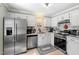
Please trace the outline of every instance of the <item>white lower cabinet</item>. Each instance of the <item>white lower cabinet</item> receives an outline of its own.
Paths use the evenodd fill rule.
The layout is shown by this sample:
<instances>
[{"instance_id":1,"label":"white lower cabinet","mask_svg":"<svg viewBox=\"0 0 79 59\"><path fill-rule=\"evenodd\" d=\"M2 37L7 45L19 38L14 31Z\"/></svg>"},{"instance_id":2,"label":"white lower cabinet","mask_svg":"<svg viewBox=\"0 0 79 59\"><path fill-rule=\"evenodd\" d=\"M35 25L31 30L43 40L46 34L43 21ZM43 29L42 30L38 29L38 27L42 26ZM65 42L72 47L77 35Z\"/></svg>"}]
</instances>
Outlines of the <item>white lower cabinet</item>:
<instances>
[{"instance_id":1,"label":"white lower cabinet","mask_svg":"<svg viewBox=\"0 0 79 59\"><path fill-rule=\"evenodd\" d=\"M79 55L79 38L73 37L67 37L67 54L72 55Z\"/></svg>"},{"instance_id":2,"label":"white lower cabinet","mask_svg":"<svg viewBox=\"0 0 79 59\"><path fill-rule=\"evenodd\" d=\"M42 46L50 44L50 35L47 33L43 33L45 34L38 34L38 46Z\"/></svg>"},{"instance_id":3,"label":"white lower cabinet","mask_svg":"<svg viewBox=\"0 0 79 59\"><path fill-rule=\"evenodd\" d=\"M38 47L44 45L45 43L43 41L44 34L38 34Z\"/></svg>"},{"instance_id":4,"label":"white lower cabinet","mask_svg":"<svg viewBox=\"0 0 79 59\"><path fill-rule=\"evenodd\" d=\"M43 34L38 34L38 46L42 46L50 44L54 46L54 33L45 33Z\"/></svg>"},{"instance_id":5,"label":"white lower cabinet","mask_svg":"<svg viewBox=\"0 0 79 59\"><path fill-rule=\"evenodd\" d=\"M54 45L54 33L49 34L51 35L50 42L53 47Z\"/></svg>"}]
</instances>

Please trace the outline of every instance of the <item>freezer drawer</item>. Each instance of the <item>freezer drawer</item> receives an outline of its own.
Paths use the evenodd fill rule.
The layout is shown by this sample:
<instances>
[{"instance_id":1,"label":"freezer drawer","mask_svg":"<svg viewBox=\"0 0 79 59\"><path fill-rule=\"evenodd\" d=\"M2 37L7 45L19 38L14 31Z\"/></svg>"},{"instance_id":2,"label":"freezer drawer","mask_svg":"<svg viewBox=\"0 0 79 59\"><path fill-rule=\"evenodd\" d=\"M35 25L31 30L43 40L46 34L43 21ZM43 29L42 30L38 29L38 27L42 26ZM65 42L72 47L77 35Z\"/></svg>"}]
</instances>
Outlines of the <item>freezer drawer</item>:
<instances>
[{"instance_id":1,"label":"freezer drawer","mask_svg":"<svg viewBox=\"0 0 79 59\"><path fill-rule=\"evenodd\" d=\"M37 35L32 35L27 37L28 39L28 44L27 49L29 49L37 47Z\"/></svg>"}]
</instances>

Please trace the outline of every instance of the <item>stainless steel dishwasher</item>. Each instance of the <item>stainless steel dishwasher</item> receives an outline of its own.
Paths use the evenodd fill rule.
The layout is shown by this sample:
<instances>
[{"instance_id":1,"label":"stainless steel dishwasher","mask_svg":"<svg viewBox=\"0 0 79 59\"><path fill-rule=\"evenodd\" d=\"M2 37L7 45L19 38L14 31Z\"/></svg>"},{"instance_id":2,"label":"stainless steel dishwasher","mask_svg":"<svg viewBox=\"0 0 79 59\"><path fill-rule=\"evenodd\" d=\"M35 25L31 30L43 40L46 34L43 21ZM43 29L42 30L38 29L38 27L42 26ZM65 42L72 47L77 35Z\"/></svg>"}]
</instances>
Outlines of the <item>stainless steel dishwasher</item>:
<instances>
[{"instance_id":1,"label":"stainless steel dishwasher","mask_svg":"<svg viewBox=\"0 0 79 59\"><path fill-rule=\"evenodd\" d=\"M37 46L37 35L27 35L27 40L28 38L27 44L28 42L27 46L27 49L30 49L38 47Z\"/></svg>"}]
</instances>

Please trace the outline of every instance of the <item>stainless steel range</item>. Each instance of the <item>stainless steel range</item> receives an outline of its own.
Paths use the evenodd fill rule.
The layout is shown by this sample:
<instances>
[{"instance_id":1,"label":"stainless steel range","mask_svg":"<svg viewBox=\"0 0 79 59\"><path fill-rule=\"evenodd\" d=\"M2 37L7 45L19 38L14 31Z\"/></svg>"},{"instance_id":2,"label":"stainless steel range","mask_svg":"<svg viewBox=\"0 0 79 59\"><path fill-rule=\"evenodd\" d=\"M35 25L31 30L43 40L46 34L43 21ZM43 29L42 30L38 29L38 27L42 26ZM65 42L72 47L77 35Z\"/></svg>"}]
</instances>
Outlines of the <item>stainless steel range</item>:
<instances>
[{"instance_id":1,"label":"stainless steel range","mask_svg":"<svg viewBox=\"0 0 79 59\"><path fill-rule=\"evenodd\" d=\"M66 35L65 34L57 33L56 32L54 39L54 44L57 48L61 49L65 54L66 52Z\"/></svg>"}]
</instances>

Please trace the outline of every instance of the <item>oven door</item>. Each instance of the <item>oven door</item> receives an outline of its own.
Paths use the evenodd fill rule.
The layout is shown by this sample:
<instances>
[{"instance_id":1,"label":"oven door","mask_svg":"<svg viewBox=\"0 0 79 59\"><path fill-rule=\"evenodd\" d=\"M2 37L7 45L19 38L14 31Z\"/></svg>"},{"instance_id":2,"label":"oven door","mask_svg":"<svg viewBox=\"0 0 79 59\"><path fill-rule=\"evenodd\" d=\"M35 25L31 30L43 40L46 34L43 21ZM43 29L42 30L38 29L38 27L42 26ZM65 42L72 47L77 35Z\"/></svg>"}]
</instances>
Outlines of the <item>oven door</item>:
<instances>
[{"instance_id":1,"label":"oven door","mask_svg":"<svg viewBox=\"0 0 79 59\"><path fill-rule=\"evenodd\" d=\"M55 37L54 38L54 45L59 48L60 48L65 51L66 51L66 40L61 38Z\"/></svg>"}]
</instances>

